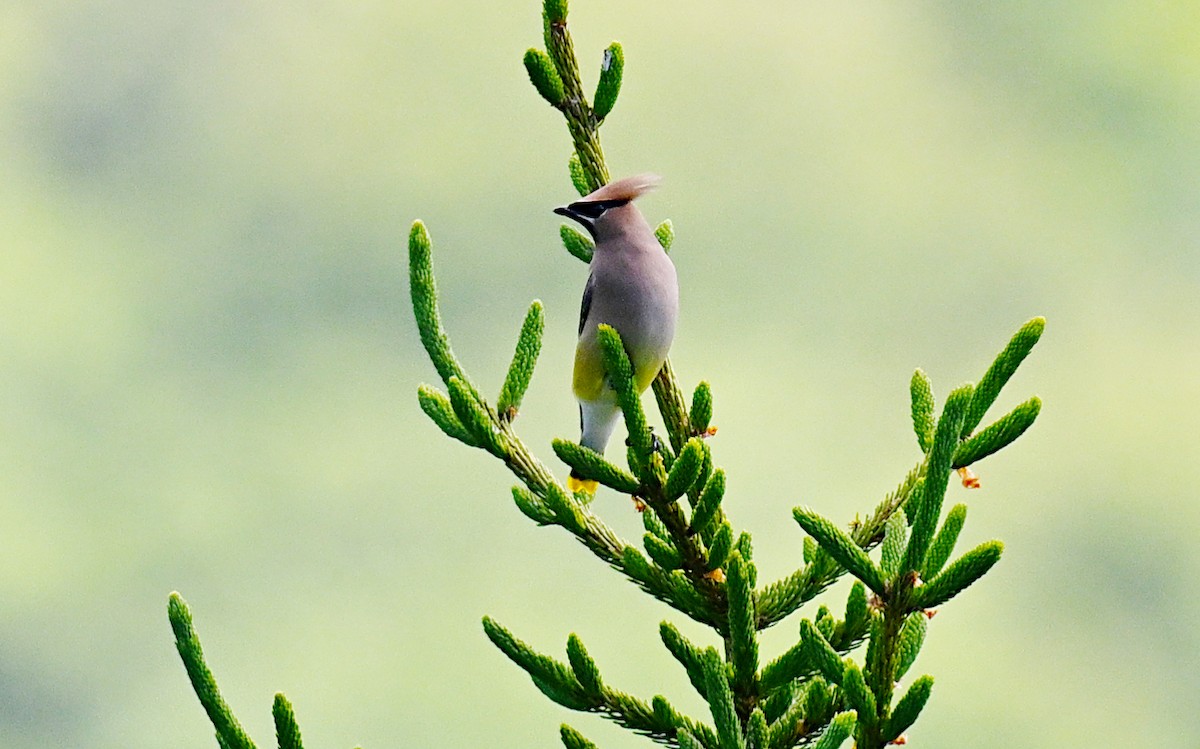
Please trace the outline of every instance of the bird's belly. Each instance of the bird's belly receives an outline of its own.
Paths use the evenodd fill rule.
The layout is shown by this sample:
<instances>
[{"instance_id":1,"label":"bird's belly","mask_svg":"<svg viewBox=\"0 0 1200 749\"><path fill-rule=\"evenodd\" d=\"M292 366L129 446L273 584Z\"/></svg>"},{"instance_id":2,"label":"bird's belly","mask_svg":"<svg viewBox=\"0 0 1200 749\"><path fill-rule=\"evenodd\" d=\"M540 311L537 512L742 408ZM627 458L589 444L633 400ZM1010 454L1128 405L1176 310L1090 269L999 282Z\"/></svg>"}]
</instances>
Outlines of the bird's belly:
<instances>
[{"instance_id":1,"label":"bird's belly","mask_svg":"<svg viewBox=\"0 0 1200 749\"><path fill-rule=\"evenodd\" d=\"M606 324L616 329L621 337L635 372L639 391L647 388L667 357L674 335L674 319L673 298L664 299L634 294L621 298L622 306L621 310L600 310L601 314L592 316L596 325Z\"/></svg>"}]
</instances>

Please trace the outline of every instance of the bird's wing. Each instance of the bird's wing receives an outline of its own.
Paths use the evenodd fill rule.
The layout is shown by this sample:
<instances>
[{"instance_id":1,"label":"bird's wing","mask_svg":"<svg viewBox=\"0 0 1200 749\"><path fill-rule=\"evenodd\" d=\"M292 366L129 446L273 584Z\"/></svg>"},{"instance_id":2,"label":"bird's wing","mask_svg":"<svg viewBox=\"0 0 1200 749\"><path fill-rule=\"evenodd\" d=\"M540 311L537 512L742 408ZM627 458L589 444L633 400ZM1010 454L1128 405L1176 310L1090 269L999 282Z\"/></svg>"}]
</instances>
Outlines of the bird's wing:
<instances>
[{"instance_id":1,"label":"bird's wing","mask_svg":"<svg viewBox=\"0 0 1200 749\"><path fill-rule=\"evenodd\" d=\"M581 306L581 310L577 335L581 335L583 331L591 307L594 285L594 276L590 273L584 289Z\"/></svg>"}]
</instances>

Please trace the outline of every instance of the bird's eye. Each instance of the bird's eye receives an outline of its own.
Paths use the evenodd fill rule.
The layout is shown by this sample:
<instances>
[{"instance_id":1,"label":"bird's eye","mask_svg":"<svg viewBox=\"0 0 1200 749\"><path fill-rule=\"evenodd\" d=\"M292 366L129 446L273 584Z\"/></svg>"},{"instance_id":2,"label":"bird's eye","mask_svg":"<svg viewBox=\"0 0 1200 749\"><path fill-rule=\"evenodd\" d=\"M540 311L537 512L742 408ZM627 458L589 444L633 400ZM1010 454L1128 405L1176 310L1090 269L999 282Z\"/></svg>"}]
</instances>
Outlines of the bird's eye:
<instances>
[{"instance_id":1,"label":"bird's eye","mask_svg":"<svg viewBox=\"0 0 1200 749\"><path fill-rule=\"evenodd\" d=\"M596 220L608 209L620 206L631 201L619 198L619 200L587 201L579 201L569 207L577 214L592 220Z\"/></svg>"},{"instance_id":2,"label":"bird's eye","mask_svg":"<svg viewBox=\"0 0 1200 749\"><path fill-rule=\"evenodd\" d=\"M598 218L609 207L603 202L577 202L570 207L578 215L594 220Z\"/></svg>"}]
</instances>

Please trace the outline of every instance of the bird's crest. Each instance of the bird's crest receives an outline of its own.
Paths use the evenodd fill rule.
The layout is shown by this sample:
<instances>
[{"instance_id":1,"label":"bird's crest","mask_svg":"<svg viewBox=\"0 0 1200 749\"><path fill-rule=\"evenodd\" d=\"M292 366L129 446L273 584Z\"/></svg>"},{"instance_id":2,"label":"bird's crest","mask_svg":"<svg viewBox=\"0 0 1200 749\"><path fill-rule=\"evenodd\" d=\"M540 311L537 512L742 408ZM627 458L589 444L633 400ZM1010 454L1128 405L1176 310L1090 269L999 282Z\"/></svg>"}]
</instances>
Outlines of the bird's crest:
<instances>
[{"instance_id":1,"label":"bird's crest","mask_svg":"<svg viewBox=\"0 0 1200 749\"><path fill-rule=\"evenodd\" d=\"M661 176L648 173L627 177L607 184L580 199L578 202L627 201L635 199L656 188L661 181Z\"/></svg>"}]
</instances>

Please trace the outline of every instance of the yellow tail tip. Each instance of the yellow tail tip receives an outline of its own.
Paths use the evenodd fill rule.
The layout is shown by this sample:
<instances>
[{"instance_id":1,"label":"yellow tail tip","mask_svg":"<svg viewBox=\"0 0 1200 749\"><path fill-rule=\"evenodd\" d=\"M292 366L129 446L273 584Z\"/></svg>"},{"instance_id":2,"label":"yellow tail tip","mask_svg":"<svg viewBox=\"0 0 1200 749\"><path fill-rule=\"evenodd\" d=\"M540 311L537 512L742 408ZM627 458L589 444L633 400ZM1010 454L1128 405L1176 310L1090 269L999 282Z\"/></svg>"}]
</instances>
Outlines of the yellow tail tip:
<instances>
[{"instance_id":1,"label":"yellow tail tip","mask_svg":"<svg viewBox=\"0 0 1200 749\"><path fill-rule=\"evenodd\" d=\"M597 481L578 478L572 475L568 479L568 486L569 490L575 493L582 491L592 496L597 491L598 485Z\"/></svg>"}]
</instances>

